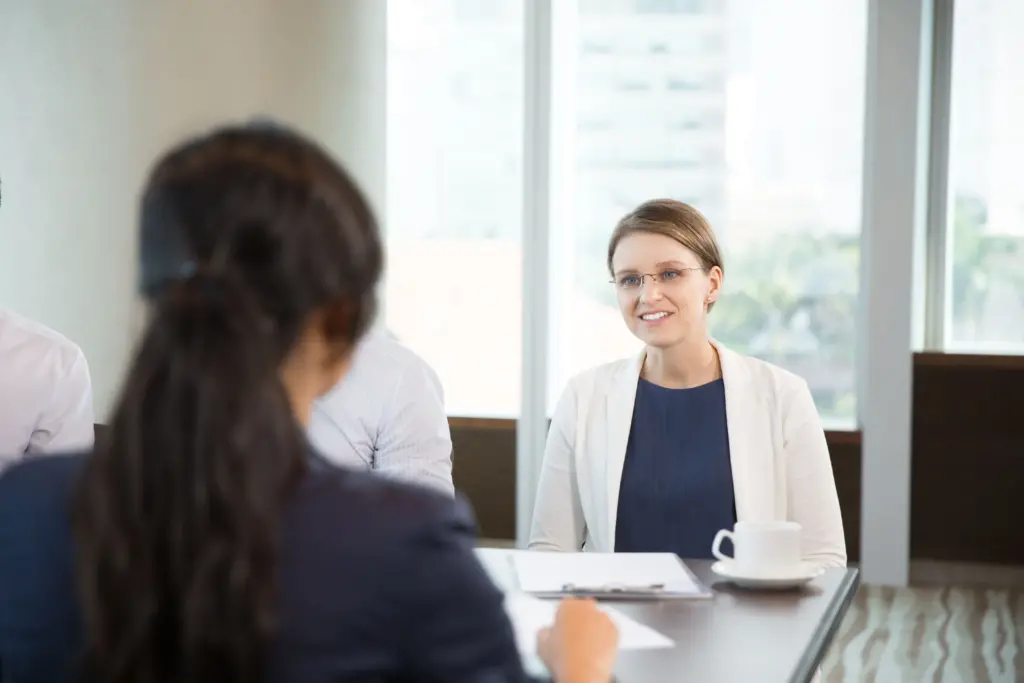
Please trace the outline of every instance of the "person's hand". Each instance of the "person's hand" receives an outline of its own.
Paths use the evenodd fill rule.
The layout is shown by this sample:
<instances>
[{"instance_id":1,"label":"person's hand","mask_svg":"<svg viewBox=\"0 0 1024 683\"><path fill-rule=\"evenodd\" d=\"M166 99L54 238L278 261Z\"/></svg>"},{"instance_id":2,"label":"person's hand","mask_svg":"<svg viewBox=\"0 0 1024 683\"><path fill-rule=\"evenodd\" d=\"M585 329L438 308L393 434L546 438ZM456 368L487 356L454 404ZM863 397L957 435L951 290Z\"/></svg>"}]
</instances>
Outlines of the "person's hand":
<instances>
[{"instance_id":1,"label":"person's hand","mask_svg":"<svg viewBox=\"0 0 1024 683\"><path fill-rule=\"evenodd\" d=\"M553 626L541 630L538 636L538 651L541 658L548 667L556 683L608 683L611 679L612 670L618 651L619 636L617 627L605 613L599 609L595 601L588 599L565 599L560 603Z\"/></svg>"}]
</instances>

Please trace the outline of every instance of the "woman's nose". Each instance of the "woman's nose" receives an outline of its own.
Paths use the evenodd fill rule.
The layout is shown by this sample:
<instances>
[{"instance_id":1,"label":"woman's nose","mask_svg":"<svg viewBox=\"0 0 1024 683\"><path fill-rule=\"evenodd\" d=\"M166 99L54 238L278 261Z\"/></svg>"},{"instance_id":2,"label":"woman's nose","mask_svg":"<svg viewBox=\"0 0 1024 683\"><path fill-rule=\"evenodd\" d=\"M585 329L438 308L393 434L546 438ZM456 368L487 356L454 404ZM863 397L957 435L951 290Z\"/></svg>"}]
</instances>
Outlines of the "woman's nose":
<instances>
[{"instance_id":1,"label":"woman's nose","mask_svg":"<svg viewBox=\"0 0 1024 683\"><path fill-rule=\"evenodd\" d=\"M641 285L641 300L646 301L653 301L660 300L662 297L661 284L656 281L654 277L649 276L644 278L644 280Z\"/></svg>"}]
</instances>

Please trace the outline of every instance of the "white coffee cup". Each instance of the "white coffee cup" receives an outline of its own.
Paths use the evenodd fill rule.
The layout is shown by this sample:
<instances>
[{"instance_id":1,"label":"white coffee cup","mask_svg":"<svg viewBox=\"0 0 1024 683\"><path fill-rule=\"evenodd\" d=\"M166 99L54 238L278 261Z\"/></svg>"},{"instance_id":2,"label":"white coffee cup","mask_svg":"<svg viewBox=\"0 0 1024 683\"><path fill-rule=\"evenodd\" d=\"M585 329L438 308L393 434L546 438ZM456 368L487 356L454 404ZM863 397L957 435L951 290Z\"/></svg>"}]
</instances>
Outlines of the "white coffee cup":
<instances>
[{"instance_id":1,"label":"white coffee cup","mask_svg":"<svg viewBox=\"0 0 1024 683\"><path fill-rule=\"evenodd\" d=\"M790 578L801 574L801 527L797 522L779 521L740 521L735 524L733 531L723 529L718 532L712 544L712 554L720 560L735 563L735 571L742 576L762 578ZM733 542L734 557L728 557L721 552L721 543L727 537Z\"/></svg>"}]
</instances>

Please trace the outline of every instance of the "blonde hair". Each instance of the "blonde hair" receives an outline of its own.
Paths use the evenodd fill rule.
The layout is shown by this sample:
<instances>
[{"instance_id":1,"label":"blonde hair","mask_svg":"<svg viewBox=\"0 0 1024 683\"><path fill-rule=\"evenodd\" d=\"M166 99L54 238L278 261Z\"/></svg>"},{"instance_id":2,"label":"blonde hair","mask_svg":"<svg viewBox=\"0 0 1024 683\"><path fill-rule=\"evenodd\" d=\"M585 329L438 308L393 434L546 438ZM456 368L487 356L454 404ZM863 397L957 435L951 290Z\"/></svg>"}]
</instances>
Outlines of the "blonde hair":
<instances>
[{"instance_id":1,"label":"blonde hair","mask_svg":"<svg viewBox=\"0 0 1024 683\"><path fill-rule=\"evenodd\" d=\"M716 266L724 272L724 265L719 246L713 230L707 218L693 206L673 199L653 199L645 202L619 220L610 238L607 257L608 271L613 274L612 262L618 244L631 234L642 233L663 235L676 241L696 255L705 272ZM708 310L715 304L710 303Z\"/></svg>"}]
</instances>

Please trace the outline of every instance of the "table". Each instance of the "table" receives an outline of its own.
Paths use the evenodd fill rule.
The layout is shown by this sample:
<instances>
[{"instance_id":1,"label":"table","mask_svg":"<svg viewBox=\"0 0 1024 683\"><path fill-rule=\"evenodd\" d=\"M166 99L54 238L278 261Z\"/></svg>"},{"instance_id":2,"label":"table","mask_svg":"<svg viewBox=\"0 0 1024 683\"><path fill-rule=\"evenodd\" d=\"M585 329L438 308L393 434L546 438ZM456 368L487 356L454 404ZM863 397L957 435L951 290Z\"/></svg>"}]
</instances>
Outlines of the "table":
<instances>
[{"instance_id":1,"label":"table","mask_svg":"<svg viewBox=\"0 0 1024 683\"><path fill-rule=\"evenodd\" d=\"M619 683L804 683L811 681L842 621L859 586L859 574L857 569L831 569L798 591L770 592L743 590L719 579L711 570L713 562L705 560L685 560L687 567L715 593L712 599L643 601L613 601L608 603L637 621L652 627L672 639L676 645L670 649L624 651L620 654L615 676ZM485 567L499 585L510 585L508 553L517 551L484 550L480 555Z\"/></svg>"},{"instance_id":2,"label":"table","mask_svg":"<svg viewBox=\"0 0 1024 683\"><path fill-rule=\"evenodd\" d=\"M701 581L713 588L713 600L668 600L652 602L613 602L614 607L671 638L677 645L671 649L622 652L616 670L617 680L623 683L634 683L671 681L709 683L803 683L811 681L841 623L859 586L859 574L857 569L831 569L799 591L771 593L743 590L721 580L711 572L711 560L685 560L686 564Z\"/></svg>"}]
</instances>

